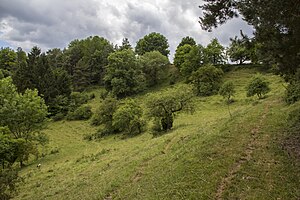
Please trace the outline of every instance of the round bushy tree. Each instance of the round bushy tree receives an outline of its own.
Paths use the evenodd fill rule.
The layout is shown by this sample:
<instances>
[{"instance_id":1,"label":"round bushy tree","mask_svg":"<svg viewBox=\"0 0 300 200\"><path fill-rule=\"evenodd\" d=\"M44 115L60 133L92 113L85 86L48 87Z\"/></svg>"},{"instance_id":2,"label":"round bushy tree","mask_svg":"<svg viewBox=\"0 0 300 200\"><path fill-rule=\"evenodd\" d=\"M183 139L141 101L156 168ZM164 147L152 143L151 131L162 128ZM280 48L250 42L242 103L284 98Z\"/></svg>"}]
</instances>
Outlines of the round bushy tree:
<instances>
[{"instance_id":1,"label":"round bushy tree","mask_svg":"<svg viewBox=\"0 0 300 200\"><path fill-rule=\"evenodd\" d=\"M256 75L255 75L247 86L246 91L247 89L247 97L251 97L252 96L257 95L260 100L265 94L267 94L270 90L269 83L261 76L263 75L258 74Z\"/></svg>"},{"instance_id":2,"label":"round bushy tree","mask_svg":"<svg viewBox=\"0 0 300 200\"><path fill-rule=\"evenodd\" d=\"M137 42L137 44L135 48L135 50L137 54L142 55L146 53L147 52L155 51L159 51L162 55L167 56L168 56L170 52L168 48L169 48L169 46L167 38L163 35L159 33L154 32L145 36Z\"/></svg>"},{"instance_id":3,"label":"round bushy tree","mask_svg":"<svg viewBox=\"0 0 300 200\"><path fill-rule=\"evenodd\" d=\"M195 91L198 96L206 96L211 95L217 93L220 87L221 82L223 74L222 70L211 65L206 65L204 66L199 68L197 71L193 72L192 76L190 78L192 85L193 83L194 89Z\"/></svg>"}]
</instances>

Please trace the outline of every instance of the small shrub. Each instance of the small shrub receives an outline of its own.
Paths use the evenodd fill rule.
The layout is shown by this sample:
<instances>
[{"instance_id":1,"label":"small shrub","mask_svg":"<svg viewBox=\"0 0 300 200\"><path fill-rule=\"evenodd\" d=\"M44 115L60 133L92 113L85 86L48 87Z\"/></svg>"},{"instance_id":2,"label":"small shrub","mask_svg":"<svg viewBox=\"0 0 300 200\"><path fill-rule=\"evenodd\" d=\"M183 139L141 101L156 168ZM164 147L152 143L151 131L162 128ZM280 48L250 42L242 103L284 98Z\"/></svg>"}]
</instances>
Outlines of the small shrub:
<instances>
[{"instance_id":1,"label":"small shrub","mask_svg":"<svg viewBox=\"0 0 300 200\"><path fill-rule=\"evenodd\" d=\"M67 116L67 120L85 120L89 119L92 115L91 107L87 105L83 105L81 106L74 111L73 112L69 112Z\"/></svg>"},{"instance_id":2,"label":"small shrub","mask_svg":"<svg viewBox=\"0 0 300 200\"><path fill-rule=\"evenodd\" d=\"M291 83L287 86L285 96L285 101L289 104L295 103L296 102L300 100L300 81L298 82L295 82L297 81Z\"/></svg>"},{"instance_id":3,"label":"small shrub","mask_svg":"<svg viewBox=\"0 0 300 200\"><path fill-rule=\"evenodd\" d=\"M235 91L233 82L229 81L228 81L224 83L221 87L219 91L219 94L223 96L223 97L227 99L227 103L231 103L232 102L231 97L234 95Z\"/></svg>"},{"instance_id":4,"label":"small shrub","mask_svg":"<svg viewBox=\"0 0 300 200\"><path fill-rule=\"evenodd\" d=\"M257 95L260 100L265 94L266 94L270 91L269 84L260 74L256 74L258 75L254 76L248 85L246 89L247 91L247 97L251 97L252 96Z\"/></svg>"}]
</instances>

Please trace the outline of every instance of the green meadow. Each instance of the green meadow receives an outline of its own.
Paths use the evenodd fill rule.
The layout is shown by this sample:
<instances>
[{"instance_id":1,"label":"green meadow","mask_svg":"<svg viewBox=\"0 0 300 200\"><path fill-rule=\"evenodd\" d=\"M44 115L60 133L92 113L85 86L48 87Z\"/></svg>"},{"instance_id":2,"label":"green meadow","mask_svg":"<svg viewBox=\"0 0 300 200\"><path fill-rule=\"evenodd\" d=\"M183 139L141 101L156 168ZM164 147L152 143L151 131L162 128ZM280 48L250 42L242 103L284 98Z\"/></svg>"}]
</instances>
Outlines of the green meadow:
<instances>
[{"instance_id":1,"label":"green meadow","mask_svg":"<svg viewBox=\"0 0 300 200\"><path fill-rule=\"evenodd\" d=\"M175 117L173 129L158 137L153 137L149 124L145 132L135 137L125 138L121 135L107 136L95 141L84 140L84 137L97 131L97 127L91 126L89 121L68 121L48 122L47 127L43 130L49 137L49 145L40 148L44 155L37 160L33 159L19 173L25 180L20 186L18 194L14 199L18 200L63 199L78 200L87 199L91 200L102 199L142 199L271 199L300 199L300 170L299 161L285 150L282 144L286 137L287 116L289 111L300 105L299 103L289 106L282 99L285 89L285 83L281 77L257 68L245 67L237 67L226 73L224 79L232 81L236 88L234 102L228 105L221 95L194 98L195 110L193 114L180 114ZM271 91L262 100L255 97L247 97L245 88L253 75L260 71L270 83ZM97 97L89 102L94 112L100 103L100 95L101 87L91 90ZM133 97L143 106L146 94ZM171 86L167 85L150 91L154 93ZM41 168L35 167L40 163Z\"/></svg>"}]
</instances>

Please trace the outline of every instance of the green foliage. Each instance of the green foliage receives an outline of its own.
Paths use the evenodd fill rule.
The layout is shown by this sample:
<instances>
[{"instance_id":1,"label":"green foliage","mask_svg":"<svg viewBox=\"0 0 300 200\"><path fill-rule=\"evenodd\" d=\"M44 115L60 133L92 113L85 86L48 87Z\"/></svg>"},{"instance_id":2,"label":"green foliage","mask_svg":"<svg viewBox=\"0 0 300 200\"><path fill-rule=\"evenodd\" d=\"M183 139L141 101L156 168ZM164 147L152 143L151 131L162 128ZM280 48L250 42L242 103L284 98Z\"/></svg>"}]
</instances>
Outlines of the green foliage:
<instances>
[{"instance_id":1,"label":"green foliage","mask_svg":"<svg viewBox=\"0 0 300 200\"><path fill-rule=\"evenodd\" d=\"M153 86L157 84L166 77L167 69L169 65L169 61L167 57L163 55L159 52L158 51L154 51L152 52L146 52L142 57L141 55L140 61L142 66L142 70L145 75L146 80L147 84L149 87Z\"/></svg>"},{"instance_id":2,"label":"green foliage","mask_svg":"<svg viewBox=\"0 0 300 200\"><path fill-rule=\"evenodd\" d=\"M225 98L226 98L228 103L230 103L232 95L233 97L235 93L235 90L234 85L232 81L228 81L224 83L221 87L219 91L219 94L223 96Z\"/></svg>"},{"instance_id":3,"label":"green foliage","mask_svg":"<svg viewBox=\"0 0 300 200\"><path fill-rule=\"evenodd\" d=\"M195 42L194 38L187 36L183 38L182 39L178 46L176 47L178 48L187 44L191 46L195 46L196 44L196 40Z\"/></svg>"},{"instance_id":4,"label":"green foliage","mask_svg":"<svg viewBox=\"0 0 300 200\"><path fill-rule=\"evenodd\" d=\"M0 169L0 199L3 200L8 200L13 198L17 191L17 184L23 180L18 176L18 172L16 170L9 168L5 169Z\"/></svg>"},{"instance_id":5,"label":"green foliage","mask_svg":"<svg viewBox=\"0 0 300 200\"><path fill-rule=\"evenodd\" d=\"M5 78L0 80L0 126L7 126L12 133L16 138L23 138L26 140L30 140L32 137L32 133L40 129L43 121L44 121L47 114L47 108L43 99L38 96L37 90L26 90L24 94L17 93L16 88L12 83L12 78Z\"/></svg>"},{"instance_id":6,"label":"green foliage","mask_svg":"<svg viewBox=\"0 0 300 200\"><path fill-rule=\"evenodd\" d=\"M21 62L13 76L14 83L17 87L19 92L25 92L26 89L38 89L39 95L43 97L51 112L50 114L57 114L52 111L55 111L55 102L56 96L62 95L68 97L71 92L71 81L69 76L66 71L60 68L54 68L50 66L49 60L45 54L41 54L41 50L37 47L33 47L31 51L28 55L28 62Z\"/></svg>"},{"instance_id":7,"label":"green foliage","mask_svg":"<svg viewBox=\"0 0 300 200\"><path fill-rule=\"evenodd\" d=\"M155 51L159 51L162 55L167 56L169 55L170 51L168 50L169 46L167 38L164 36L162 34L153 32L145 36L137 42L137 44L135 48L135 52L140 55L142 55L146 53L147 52Z\"/></svg>"},{"instance_id":8,"label":"green foliage","mask_svg":"<svg viewBox=\"0 0 300 200\"><path fill-rule=\"evenodd\" d=\"M191 87L186 85L182 85L176 88L166 90L162 92L151 94L148 95L146 104L148 108L148 116L154 119L155 129L159 131L165 131L170 130L173 126L173 124L175 113L183 112L187 112L191 113L195 110L192 102L193 95L194 97L193 92ZM160 124L160 126L157 125Z\"/></svg>"},{"instance_id":9,"label":"green foliage","mask_svg":"<svg viewBox=\"0 0 300 200\"><path fill-rule=\"evenodd\" d=\"M199 7L204 10L204 16L200 18L200 23L203 29L208 30L212 30L212 28L224 23L229 19L231 19L241 14L245 21L254 27L255 33L254 33L256 42L261 45L261 53L262 53L266 63L276 63L280 73L285 74L294 74L300 66L300 56L299 58L300 49L299 34L300 36L299 15L299 3L294 1L278 0L259 1L255 0L245 1L236 0L230 1L218 0L214 1L206 0L206 3ZM273 13L279 13L276 15Z\"/></svg>"},{"instance_id":10,"label":"green foliage","mask_svg":"<svg viewBox=\"0 0 300 200\"><path fill-rule=\"evenodd\" d=\"M188 53L192 50L192 46L188 44L186 44L182 46L178 46L175 53L174 58L174 65L178 68L180 69L181 65L185 62L186 59L185 58Z\"/></svg>"},{"instance_id":11,"label":"green foliage","mask_svg":"<svg viewBox=\"0 0 300 200\"><path fill-rule=\"evenodd\" d=\"M176 51L174 58L174 65L179 68L180 72L183 76L187 78L188 77L202 65L203 65L205 61L204 56L204 50L203 46L200 45L196 46L192 46L188 44L185 45L177 48Z\"/></svg>"},{"instance_id":12,"label":"green foliage","mask_svg":"<svg viewBox=\"0 0 300 200\"><path fill-rule=\"evenodd\" d=\"M90 98L88 94L86 94L78 92L72 92L70 96L69 111L73 111L77 108L84 104L86 104Z\"/></svg>"},{"instance_id":13,"label":"green foliage","mask_svg":"<svg viewBox=\"0 0 300 200\"><path fill-rule=\"evenodd\" d=\"M121 47L120 45L118 49L118 50L122 51L123 50L132 50L132 47L128 39L129 38L123 38L122 43Z\"/></svg>"},{"instance_id":14,"label":"green foliage","mask_svg":"<svg viewBox=\"0 0 300 200\"><path fill-rule=\"evenodd\" d=\"M286 89L285 97L285 101L290 104L295 103L295 102L300 100L300 70L299 68L293 77L288 81L290 82Z\"/></svg>"},{"instance_id":15,"label":"green foliage","mask_svg":"<svg viewBox=\"0 0 300 200\"><path fill-rule=\"evenodd\" d=\"M247 61L251 59L251 50L247 44L251 42L245 39L249 39L245 37L246 38L238 39L236 36L233 40L231 37L231 43L228 49L227 48L227 53L229 57L232 62L239 62L239 64L243 64L246 60Z\"/></svg>"},{"instance_id":16,"label":"green foliage","mask_svg":"<svg viewBox=\"0 0 300 200\"><path fill-rule=\"evenodd\" d=\"M192 84L197 95L200 96L208 96L217 93L220 87L222 80L223 75L223 71L222 70L211 65L206 65L204 66L199 68L197 71L193 72L192 76L190 78Z\"/></svg>"},{"instance_id":17,"label":"green foliage","mask_svg":"<svg viewBox=\"0 0 300 200\"><path fill-rule=\"evenodd\" d=\"M104 125L104 129L109 130L113 133L116 130L113 130L112 122L113 120L113 115L115 112L118 106L118 102L117 99L109 95L103 100L98 108L94 114L91 121L92 125L96 126L103 125Z\"/></svg>"},{"instance_id":18,"label":"green foliage","mask_svg":"<svg viewBox=\"0 0 300 200\"><path fill-rule=\"evenodd\" d=\"M92 115L91 106L85 105L81 105L81 106L77 108L73 111L70 111L66 117L67 117L67 120L88 120Z\"/></svg>"},{"instance_id":19,"label":"green foliage","mask_svg":"<svg viewBox=\"0 0 300 200\"><path fill-rule=\"evenodd\" d=\"M130 50L125 50L121 51L118 51L109 55L108 60L108 65L106 68L106 73L104 79L106 89L119 98L125 97L130 95L135 94L145 89L145 78L142 72L141 66L136 59L134 52Z\"/></svg>"},{"instance_id":20,"label":"green foliage","mask_svg":"<svg viewBox=\"0 0 300 200\"><path fill-rule=\"evenodd\" d=\"M214 65L223 64L225 59L224 52L224 47L220 44L216 38L214 38L207 46L204 51L206 62L210 63Z\"/></svg>"},{"instance_id":21,"label":"green foliage","mask_svg":"<svg viewBox=\"0 0 300 200\"><path fill-rule=\"evenodd\" d=\"M145 124L144 120L142 118L143 113L142 109L135 101L130 99L125 101L126 102L119 103L117 99L109 95L102 102L93 116L91 124L97 126L102 125L102 128L98 134L98 136L92 136L95 137L100 137L104 136L123 132L125 134L129 136L133 136L141 133Z\"/></svg>"},{"instance_id":22,"label":"green foliage","mask_svg":"<svg viewBox=\"0 0 300 200\"><path fill-rule=\"evenodd\" d=\"M0 52L0 69L5 70L11 71L15 70L15 69L17 65L17 55L14 50L11 49L7 47L8 48L5 48L1 47Z\"/></svg>"},{"instance_id":23,"label":"green foliage","mask_svg":"<svg viewBox=\"0 0 300 200\"><path fill-rule=\"evenodd\" d=\"M247 91L247 97L251 97L252 96L257 95L260 100L265 94L266 94L270 91L269 84L262 76L263 75L258 74L257 75L253 77L249 84L248 84L246 89Z\"/></svg>"},{"instance_id":24,"label":"green foliage","mask_svg":"<svg viewBox=\"0 0 300 200\"><path fill-rule=\"evenodd\" d=\"M145 122L142 118L143 113L142 109L135 101L131 100L127 100L127 101L121 104L117 109L113 115L113 120L112 125L116 131L117 130L123 132L127 135L132 136L142 133Z\"/></svg>"}]
</instances>

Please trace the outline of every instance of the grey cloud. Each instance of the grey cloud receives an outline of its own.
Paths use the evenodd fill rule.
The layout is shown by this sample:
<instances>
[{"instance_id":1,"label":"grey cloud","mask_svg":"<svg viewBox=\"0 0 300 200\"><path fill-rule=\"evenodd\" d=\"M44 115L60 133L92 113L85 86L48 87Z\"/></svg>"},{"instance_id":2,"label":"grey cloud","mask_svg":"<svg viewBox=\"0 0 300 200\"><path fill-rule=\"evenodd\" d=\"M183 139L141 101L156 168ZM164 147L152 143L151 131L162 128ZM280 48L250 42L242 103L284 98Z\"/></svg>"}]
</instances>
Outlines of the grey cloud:
<instances>
[{"instance_id":1,"label":"grey cloud","mask_svg":"<svg viewBox=\"0 0 300 200\"><path fill-rule=\"evenodd\" d=\"M162 0L158 1L150 0L141 1L135 0L125 0L121 1L115 0L52 0L0 0L0 40L5 41L13 45L18 46L36 44L45 49L55 47L64 48L71 41L78 38L84 38L91 35L99 35L104 37L115 43L120 42L123 37L128 37L134 47L138 39L151 32L160 32L168 38L172 55L182 37L191 36L199 43L205 45L213 38L217 37L222 44L228 44L229 37L233 37L238 34L240 29L244 29L245 34L251 32L251 28L244 23L239 19L231 22L215 30L211 33L202 31L198 22L201 11L197 6L202 2L198 0Z\"/></svg>"}]
</instances>

